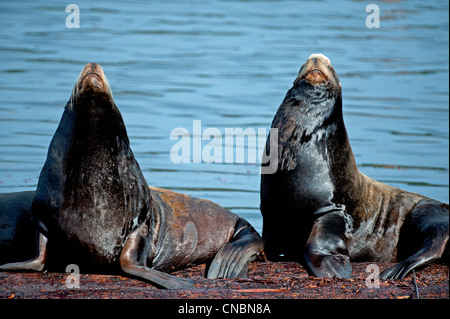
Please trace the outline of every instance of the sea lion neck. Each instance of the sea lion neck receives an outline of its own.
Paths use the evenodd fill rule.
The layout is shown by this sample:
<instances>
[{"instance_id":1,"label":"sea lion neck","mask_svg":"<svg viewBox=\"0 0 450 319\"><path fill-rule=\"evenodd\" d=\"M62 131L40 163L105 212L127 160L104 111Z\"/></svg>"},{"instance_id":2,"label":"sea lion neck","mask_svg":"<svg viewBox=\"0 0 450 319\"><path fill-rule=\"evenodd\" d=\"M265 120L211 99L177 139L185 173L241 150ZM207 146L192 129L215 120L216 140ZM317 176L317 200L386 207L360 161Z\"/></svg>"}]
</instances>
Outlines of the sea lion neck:
<instances>
[{"instance_id":1,"label":"sea lion neck","mask_svg":"<svg viewBox=\"0 0 450 319\"><path fill-rule=\"evenodd\" d=\"M81 147L80 151L89 153L93 149L98 149L114 147L126 148L128 153L130 152L129 139L123 118L115 104L109 109L107 109L100 107L89 108L81 111L75 112L72 111L73 117L73 130L71 134L76 137L77 143Z\"/></svg>"},{"instance_id":2,"label":"sea lion neck","mask_svg":"<svg viewBox=\"0 0 450 319\"><path fill-rule=\"evenodd\" d=\"M288 118L295 121L297 127L310 133L321 127L325 127L329 124L336 121L343 126L342 103L342 97L339 92L331 91L327 88L322 86L313 86L304 82L295 84L288 92L279 110L280 113L285 113Z\"/></svg>"},{"instance_id":3,"label":"sea lion neck","mask_svg":"<svg viewBox=\"0 0 450 319\"><path fill-rule=\"evenodd\" d=\"M77 99L72 99L73 95L65 106L64 116L70 119L71 125L71 131L66 133L74 138L70 138L77 141L77 145L81 147L80 151L84 153L97 148L109 148L111 145L120 144L129 149L129 141L126 128L121 114L114 102L103 98L102 96L90 97L84 95Z\"/></svg>"}]
</instances>

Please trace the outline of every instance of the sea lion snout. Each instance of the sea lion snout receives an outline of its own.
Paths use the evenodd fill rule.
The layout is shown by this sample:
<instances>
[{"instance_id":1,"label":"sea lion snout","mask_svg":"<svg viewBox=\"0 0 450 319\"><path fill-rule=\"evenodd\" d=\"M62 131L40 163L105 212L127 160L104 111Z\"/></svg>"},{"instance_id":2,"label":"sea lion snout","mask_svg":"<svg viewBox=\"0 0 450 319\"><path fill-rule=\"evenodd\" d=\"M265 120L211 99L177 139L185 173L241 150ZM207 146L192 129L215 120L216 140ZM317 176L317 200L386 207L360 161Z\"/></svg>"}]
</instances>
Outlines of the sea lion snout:
<instances>
[{"instance_id":1,"label":"sea lion snout","mask_svg":"<svg viewBox=\"0 0 450 319\"><path fill-rule=\"evenodd\" d=\"M340 87L340 83L336 75L328 57L320 53L316 54L311 54L301 69L297 80L303 80L313 85L328 84L332 87Z\"/></svg>"},{"instance_id":2,"label":"sea lion snout","mask_svg":"<svg viewBox=\"0 0 450 319\"><path fill-rule=\"evenodd\" d=\"M312 54L307 60L303 66L299 76L311 84L314 85L328 82L330 77L329 76L329 72L327 67L330 66L330 61L325 55L321 54Z\"/></svg>"},{"instance_id":3,"label":"sea lion snout","mask_svg":"<svg viewBox=\"0 0 450 319\"><path fill-rule=\"evenodd\" d=\"M88 63L83 69L80 75L79 80L80 78L79 85L79 93L82 94L88 91L96 92L101 93L107 93L108 89L106 82L106 78L104 74L103 70L99 64L93 63Z\"/></svg>"},{"instance_id":4,"label":"sea lion snout","mask_svg":"<svg viewBox=\"0 0 450 319\"><path fill-rule=\"evenodd\" d=\"M83 69L80 74L77 80L73 92L71 96L77 98L83 95L104 94L109 97L112 97L112 93L107 79L104 73L102 68L99 64L95 63L88 63Z\"/></svg>"},{"instance_id":5,"label":"sea lion snout","mask_svg":"<svg viewBox=\"0 0 450 319\"><path fill-rule=\"evenodd\" d=\"M82 94L85 92L90 90L100 92L102 91L104 87L101 78L95 73L88 73L82 80L80 84L80 94Z\"/></svg>"},{"instance_id":6,"label":"sea lion snout","mask_svg":"<svg viewBox=\"0 0 450 319\"><path fill-rule=\"evenodd\" d=\"M101 66L96 63L87 63L80 73L73 89L71 97L69 101L73 109L90 109L85 107L90 104L99 99L106 101L108 105L113 105L114 101L107 77L105 75ZM87 104L80 101L91 101ZM85 106L80 108L80 104Z\"/></svg>"}]
</instances>

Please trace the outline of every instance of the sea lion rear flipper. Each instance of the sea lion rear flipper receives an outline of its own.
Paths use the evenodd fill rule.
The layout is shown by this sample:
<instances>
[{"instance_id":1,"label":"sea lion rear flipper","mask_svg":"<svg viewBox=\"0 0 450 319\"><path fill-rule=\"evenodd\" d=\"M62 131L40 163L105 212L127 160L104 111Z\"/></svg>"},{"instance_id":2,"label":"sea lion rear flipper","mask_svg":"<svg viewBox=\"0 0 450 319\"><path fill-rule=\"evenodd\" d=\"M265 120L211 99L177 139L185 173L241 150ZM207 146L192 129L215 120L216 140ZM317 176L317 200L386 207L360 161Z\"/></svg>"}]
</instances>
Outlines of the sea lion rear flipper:
<instances>
[{"instance_id":1,"label":"sea lion rear flipper","mask_svg":"<svg viewBox=\"0 0 450 319\"><path fill-rule=\"evenodd\" d=\"M409 273L412 269L423 266L441 257L447 246L449 235L449 214L448 205L429 199L424 199L416 205L405 220L400 233L397 256L399 259L406 258L394 266L383 271L380 276L383 280L390 279L401 279Z\"/></svg>"},{"instance_id":2,"label":"sea lion rear flipper","mask_svg":"<svg viewBox=\"0 0 450 319\"><path fill-rule=\"evenodd\" d=\"M120 263L122 270L126 273L148 281L163 288L172 289L188 289L192 288L193 284L191 281L184 279L141 265L138 261L139 253L139 249L142 245L139 243L144 239L141 235L141 228L139 228L130 235L123 248L120 257Z\"/></svg>"},{"instance_id":3,"label":"sea lion rear flipper","mask_svg":"<svg viewBox=\"0 0 450 319\"><path fill-rule=\"evenodd\" d=\"M334 211L325 214L316 219L307 242L305 252L305 258L307 266L314 276L319 277L351 278L352 269L345 241L345 233L348 227L346 217L344 211Z\"/></svg>"},{"instance_id":4,"label":"sea lion rear flipper","mask_svg":"<svg viewBox=\"0 0 450 319\"><path fill-rule=\"evenodd\" d=\"M249 264L252 261L257 257L258 253L262 251L264 245L262 239L250 224L243 219L239 218L235 228L235 233L232 239L221 248L209 266L207 274L207 278L213 279L216 278L246 278Z\"/></svg>"},{"instance_id":5,"label":"sea lion rear flipper","mask_svg":"<svg viewBox=\"0 0 450 319\"><path fill-rule=\"evenodd\" d=\"M42 271L45 265L47 252L47 239L41 232L39 235L39 241L38 256L34 259L28 261L22 262L18 262L8 263L0 266L0 271L35 271L39 272Z\"/></svg>"}]
</instances>

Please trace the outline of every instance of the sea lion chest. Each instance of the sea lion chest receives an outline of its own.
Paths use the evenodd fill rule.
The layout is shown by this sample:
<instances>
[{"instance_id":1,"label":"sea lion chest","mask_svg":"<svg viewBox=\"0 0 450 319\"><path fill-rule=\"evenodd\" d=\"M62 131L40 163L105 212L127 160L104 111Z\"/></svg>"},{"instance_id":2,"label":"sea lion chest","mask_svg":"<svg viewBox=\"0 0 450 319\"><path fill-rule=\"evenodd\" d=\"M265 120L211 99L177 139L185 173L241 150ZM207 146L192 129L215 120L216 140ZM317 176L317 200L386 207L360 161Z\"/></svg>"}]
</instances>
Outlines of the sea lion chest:
<instances>
[{"instance_id":1,"label":"sea lion chest","mask_svg":"<svg viewBox=\"0 0 450 319\"><path fill-rule=\"evenodd\" d=\"M337 126L333 124L326 127L321 127L311 132L306 129L299 128L290 137L284 136L279 137L281 141L289 141L289 143L280 143L279 153L281 154L281 160L279 168L279 173L283 178L285 185L284 193L293 198L289 198L297 207L312 213L324 207L332 205L332 201L335 193L335 181L332 174L333 164L330 152L330 142L332 143L333 137ZM290 132L281 132L282 135Z\"/></svg>"},{"instance_id":2,"label":"sea lion chest","mask_svg":"<svg viewBox=\"0 0 450 319\"><path fill-rule=\"evenodd\" d=\"M77 120L73 114L66 111L60 125L50 145L48 157L41 174L33 205L33 214L46 227L49 237L49 249L57 251L52 255L60 256L54 263L70 262L89 268L104 268L117 263L122 248L129 235L148 214L150 196L145 180L129 147L128 141L121 128L104 122L96 123ZM111 123L117 123L114 118L103 116ZM93 131L90 127L97 128Z\"/></svg>"}]
</instances>

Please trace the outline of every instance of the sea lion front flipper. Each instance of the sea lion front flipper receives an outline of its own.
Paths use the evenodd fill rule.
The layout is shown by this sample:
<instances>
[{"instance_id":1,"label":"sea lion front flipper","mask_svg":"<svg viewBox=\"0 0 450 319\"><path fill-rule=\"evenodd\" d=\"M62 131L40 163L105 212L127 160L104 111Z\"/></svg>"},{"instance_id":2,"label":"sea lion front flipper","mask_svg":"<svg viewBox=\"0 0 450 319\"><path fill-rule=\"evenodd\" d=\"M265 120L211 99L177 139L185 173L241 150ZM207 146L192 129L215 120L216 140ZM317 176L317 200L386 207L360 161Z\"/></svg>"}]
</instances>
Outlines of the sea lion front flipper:
<instances>
[{"instance_id":1,"label":"sea lion front flipper","mask_svg":"<svg viewBox=\"0 0 450 319\"><path fill-rule=\"evenodd\" d=\"M381 279L401 279L407 275L412 269L423 266L441 257L447 247L449 235L449 212L448 205L429 199L423 199L413 208L403 224L400 234L397 257L402 261L392 267L387 269L380 274Z\"/></svg>"},{"instance_id":2,"label":"sea lion front flipper","mask_svg":"<svg viewBox=\"0 0 450 319\"><path fill-rule=\"evenodd\" d=\"M141 227L134 231L127 240L122 250L120 257L120 263L122 270L126 273L148 281L163 288L172 289L188 289L192 288L193 284L191 281L184 279L150 268L139 263L139 249L143 247L142 242L144 239L141 234L142 230Z\"/></svg>"},{"instance_id":3,"label":"sea lion front flipper","mask_svg":"<svg viewBox=\"0 0 450 319\"><path fill-rule=\"evenodd\" d=\"M344 211L338 210L339 211L328 212L321 216L315 220L306 245L305 254L306 263L313 275L317 277L322 277L351 278L352 269L345 240L346 236L345 233L349 226L349 222Z\"/></svg>"},{"instance_id":4,"label":"sea lion front flipper","mask_svg":"<svg viewBox=\"0 0 450 319\"><path fill-rule=\"evenodd\" d=\"M262 250L264 245L262 239L253 227L246 221L240 218L239 219L235 228L235 232L233 238L220 249L209 266L207 274L207 278L211 279L220 278L246 278L248 269L249 263L255 259Z\"/></svg>"},{"instance_id":5,"label":"sea lion front flipper","mask_svg":"<svg viewBox=\"0 0 450 319\"><path fill-rule=\"evenodd\" d=\"M18 262L8 263L0 266L0 271L35 271L39 272L42 271L45 265L47 253L47 238L41 233L39 233L39 241L38 256L34 259L28 261L22 262Z\"/></svg>"}]
</instances>

